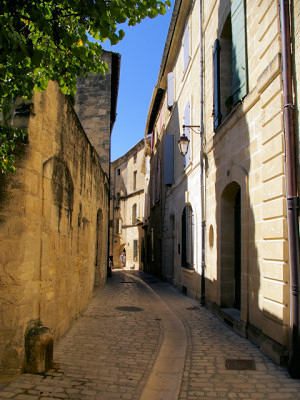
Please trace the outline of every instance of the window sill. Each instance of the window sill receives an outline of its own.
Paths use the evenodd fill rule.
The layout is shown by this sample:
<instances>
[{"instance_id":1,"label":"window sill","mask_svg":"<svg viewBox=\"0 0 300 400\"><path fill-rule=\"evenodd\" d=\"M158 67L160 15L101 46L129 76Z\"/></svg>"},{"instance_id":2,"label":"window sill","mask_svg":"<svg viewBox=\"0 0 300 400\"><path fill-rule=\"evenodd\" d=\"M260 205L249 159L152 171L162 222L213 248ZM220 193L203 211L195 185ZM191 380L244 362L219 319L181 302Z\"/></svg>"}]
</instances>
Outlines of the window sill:
<instances>
[{"instance_id":1,"label":"window sill","mask_svg":"<svg viewBox=\"0 0 300 400\"><path fill-rule=\"evenodd\" d=\"M214 131L216 135L220 129L221 130L222 127L226 125L226 124L230 119L237 111L241 106L244 101L244 100L246 96L236 104L224 118L217 128Z\"/></svg>"},{"instance_id":2,"label":"window sill","mask_svg":"<svg viewBox=\"0 0 300 400\"><path fill-rule=\"evenodd\" d=\"M185 267L182 267L182 270L187 273L191 274L194 273L195 270L194 267L189 268Z\"/></svg>"}]
</instances>

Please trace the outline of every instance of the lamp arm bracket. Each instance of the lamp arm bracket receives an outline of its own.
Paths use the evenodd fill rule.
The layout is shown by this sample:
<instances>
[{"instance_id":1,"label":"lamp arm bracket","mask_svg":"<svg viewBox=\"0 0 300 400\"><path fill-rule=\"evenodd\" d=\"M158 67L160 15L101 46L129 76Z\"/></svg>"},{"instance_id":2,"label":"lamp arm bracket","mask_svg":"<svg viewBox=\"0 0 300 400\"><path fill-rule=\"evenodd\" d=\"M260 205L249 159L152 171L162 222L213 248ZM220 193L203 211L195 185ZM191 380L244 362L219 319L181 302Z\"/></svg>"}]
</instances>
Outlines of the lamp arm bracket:
<instances>
[{"instance_id":1,"label":"lamp arm bracket","mask_svg":"<svg viewBox=\"0 0 300 400\"><path fill-rule=\"evenodd\" d=\"M192 130L194 132L198 134L200 134L200 128L202 128L198 125L182 125L182 126L183 129L187 128ZM199 130L199 132L194 129L192 128L195 128Z\"/></svg>"}]
</instances>

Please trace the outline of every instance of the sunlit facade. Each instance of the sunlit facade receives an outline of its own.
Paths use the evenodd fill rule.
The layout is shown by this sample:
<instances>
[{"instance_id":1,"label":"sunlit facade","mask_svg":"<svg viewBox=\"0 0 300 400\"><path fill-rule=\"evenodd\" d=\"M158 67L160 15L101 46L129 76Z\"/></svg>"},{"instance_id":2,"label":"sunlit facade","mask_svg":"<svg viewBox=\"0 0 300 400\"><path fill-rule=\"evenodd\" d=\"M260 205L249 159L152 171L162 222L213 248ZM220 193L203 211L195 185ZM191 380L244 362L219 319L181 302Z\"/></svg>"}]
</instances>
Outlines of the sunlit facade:
<instances>
[{"instance_id":1,"label":"sunlit facade","mask_svg":"<svg viewBox=\"0 0 300 400\"><path fill-rule=\"evenodd\" d=\"M292 315L290 271L294 268L289 258L289 245L286 186L285 142L283 110L282 57L282 31L280 25L280 5L278 1L208 0L192 2L187 0L175 2L174 9L157 82L151 99L146 128L146 136L151 136L150 174L148 189L150 206L145 231L147 269L173 282L179 289L196 298L213 310L233 328L259 345L261 349L279 363L285 364L291 351L290 338ZM188 153L184 156L179 153L177 143L183 132L190 141ZM292 54L294 73L294 97L298 92L297 74L300 70L296 55ZM299 34L296 28L293 36L295 53L299 48ZM295 124L295 133L298 138L298 126ZM297 5L293 15L298 16Z\"/></svg>"}]
</instances>

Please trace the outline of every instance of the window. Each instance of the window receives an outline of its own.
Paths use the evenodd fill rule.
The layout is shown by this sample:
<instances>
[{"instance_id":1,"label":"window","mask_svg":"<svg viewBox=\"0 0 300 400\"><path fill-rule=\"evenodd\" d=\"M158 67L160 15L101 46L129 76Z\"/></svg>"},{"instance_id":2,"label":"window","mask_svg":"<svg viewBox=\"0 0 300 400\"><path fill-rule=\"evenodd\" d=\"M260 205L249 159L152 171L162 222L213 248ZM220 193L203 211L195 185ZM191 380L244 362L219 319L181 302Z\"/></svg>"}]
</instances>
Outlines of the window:
<instances>
[{"instance_id":1,"label":"window","mask_svg":"<svg viewBox=\"0 0 300 400\"><path fill-rule=\"evenodd\" d=\"M137 182L137 171L134 171L133 176L133 190L136 190Z\"/></svg>"},{"instance_id":2,"label":"window","mask_svg":"<svg viewBox=\"0 0 300 400\"><path fill-rule=\"evenodd\" d=\"M157 166L157 176L156 185L157 183L156 192L156 201L159 201L160 199L160 193L161 177L161 163L159 159Z\"/></svg>"},{"instance_id":3,"label":"window","mask_svg":"<svg viewBox=\"0 0 300 400\"><path fill-rule=\"evenodd\" d=\"M156 186L156 171L154 171L151 177L151 207L155 205Z\"/></svg>"},{"instance_id":4,"label":"window","mask_svg":"<svg viewBox=\"0 0 300 400\"><path fill-rule=\"evenodd\" d=\"M191 207L187 205L183 210L182 219L182 266L186 268L194 268L193 257L193 236L194 216Z\"/></svg>"},{"instance_id":5,"label":"window","mask_svg":"<svg viewBox=\"0 0 300 400\"><path fill-rule=\"evenodd\" d=\"M163 137L164 143L163 153L164 157L163 160L164 182L165 185L170 186L174 183L174 135L169 135L165 134Z\"/></svg>"},{"instance_id":6,"label":"window","mask_svg":"<svg viewBox=\"0 0 300 400\"><path fill-rule=\"evenodd\" d=\"M117 171L117 175L120 176L120 168L118 168Z\"/></svg>"},{"instance_id":7,"label":"window","mask_svg":"<svg viewBox=\"0 0 300 400\"><path fill-rule=\"evenodd\" d=\"M136 261L137 261L138 253L138 240L134 240L133 243L133 260Z\"/></svg>"},{"instance_id":8,"label":"window","mask_svg":"<svg viewBox=\"0 0 300 400\"><path fill-rule=\"evenodd\" d=\"M213 109L214 125L214 129L216 130L220 124L222 119L222 117L220 105L220 44L218 39L216 39L214 44L213 53L213 60L214 76L213 97Z\"/></svg>"},{"instance_id":9,"label":"window","mask_svg":"<svg viewBox=\"0 0 300 400\"><path fill-rule=\"evenodd\" d=\"M223 116L226 116L237 103L244 98L247 93L247 69L245 19L245 9L244 0L233 0L231 4L231 10L225 22L219 39L216 39L213 50L214 86L214 96L213 101L214 129L217 129L221 123Z\"/></svg>"},{"instance_id":10,"label":"window","mask_svg":"<svg viewBox=\"0 0 300 400\"><path fill-rule=\"evenodd\" d=\"M137 204L135 203L132 207L132 225L135 225L136 224L137 216Z\"/></svg>"},{"instance_id":11,"label":"window","mask_svg":"<svg viewBox=\"0 0 300 400\"><path fill-rule=\"evenodd\" d=\"M172 107L174 103L174 72L170 72L167 76L167 99L168 109L170 110Z\"/></svg>"},{"instance_id":12,"label":"window","mask_svg":"<svg viewBox=\"0 0 300 400\"><path fill-rule=\"evenodd\" d=\"M137 153L135 153L134 156L134 163L138 162L137 161Z\"/></svg>"},{"instance_id":13,"label":"window","mask_svg":"<svg viewBox=\"0 0 300 400\"><path fill-rule=\"evenodd\" d=\"M189 62L190 56L190 51L189 34L189 26L187 23L187 25L184 32L183 41L183 48L184 60L184 64L183 71L185 72L186 69Z\"/></svg>"},{"instance_id":14,"label":"window","mask_svg":"<svg viewBox=\"0 0 300 400\"><path fill-rule=\"evenodd\" d=\"M115 222L115 233L117 234L121 233L119 231L119 221L120 223L119 219L116 219Z\"/></svg>"}]
</instances>

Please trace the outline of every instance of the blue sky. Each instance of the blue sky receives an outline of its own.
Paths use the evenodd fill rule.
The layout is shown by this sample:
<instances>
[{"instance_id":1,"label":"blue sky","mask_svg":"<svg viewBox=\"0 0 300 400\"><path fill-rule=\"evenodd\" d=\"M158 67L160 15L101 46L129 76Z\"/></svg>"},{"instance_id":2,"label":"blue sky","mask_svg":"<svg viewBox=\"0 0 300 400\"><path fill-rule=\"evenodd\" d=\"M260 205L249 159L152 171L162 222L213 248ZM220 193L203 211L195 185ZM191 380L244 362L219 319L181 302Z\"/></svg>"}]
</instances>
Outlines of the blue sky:
<instances>
[{"instance_id":1,"label":"blue sky","mask_svg":"<svg viewBox=\"0 0 300 400\"><path fill-rule=\"evenodd\" d=\"M103 44L103 48L121 54L120 84L119 88L117 108L117 117L113 130L111 143L112 147L111 156L111 160L113 161L123 155L144 137L145 128L147 116L153 89L156 84L162 55L171 17L172 11L170 8L164 16L160 15L153 19L148 18L133 27L119 25L125 32L125 36L121 42L114 46L110 46L108 41Z\"/></svg>"}]
</instances>

